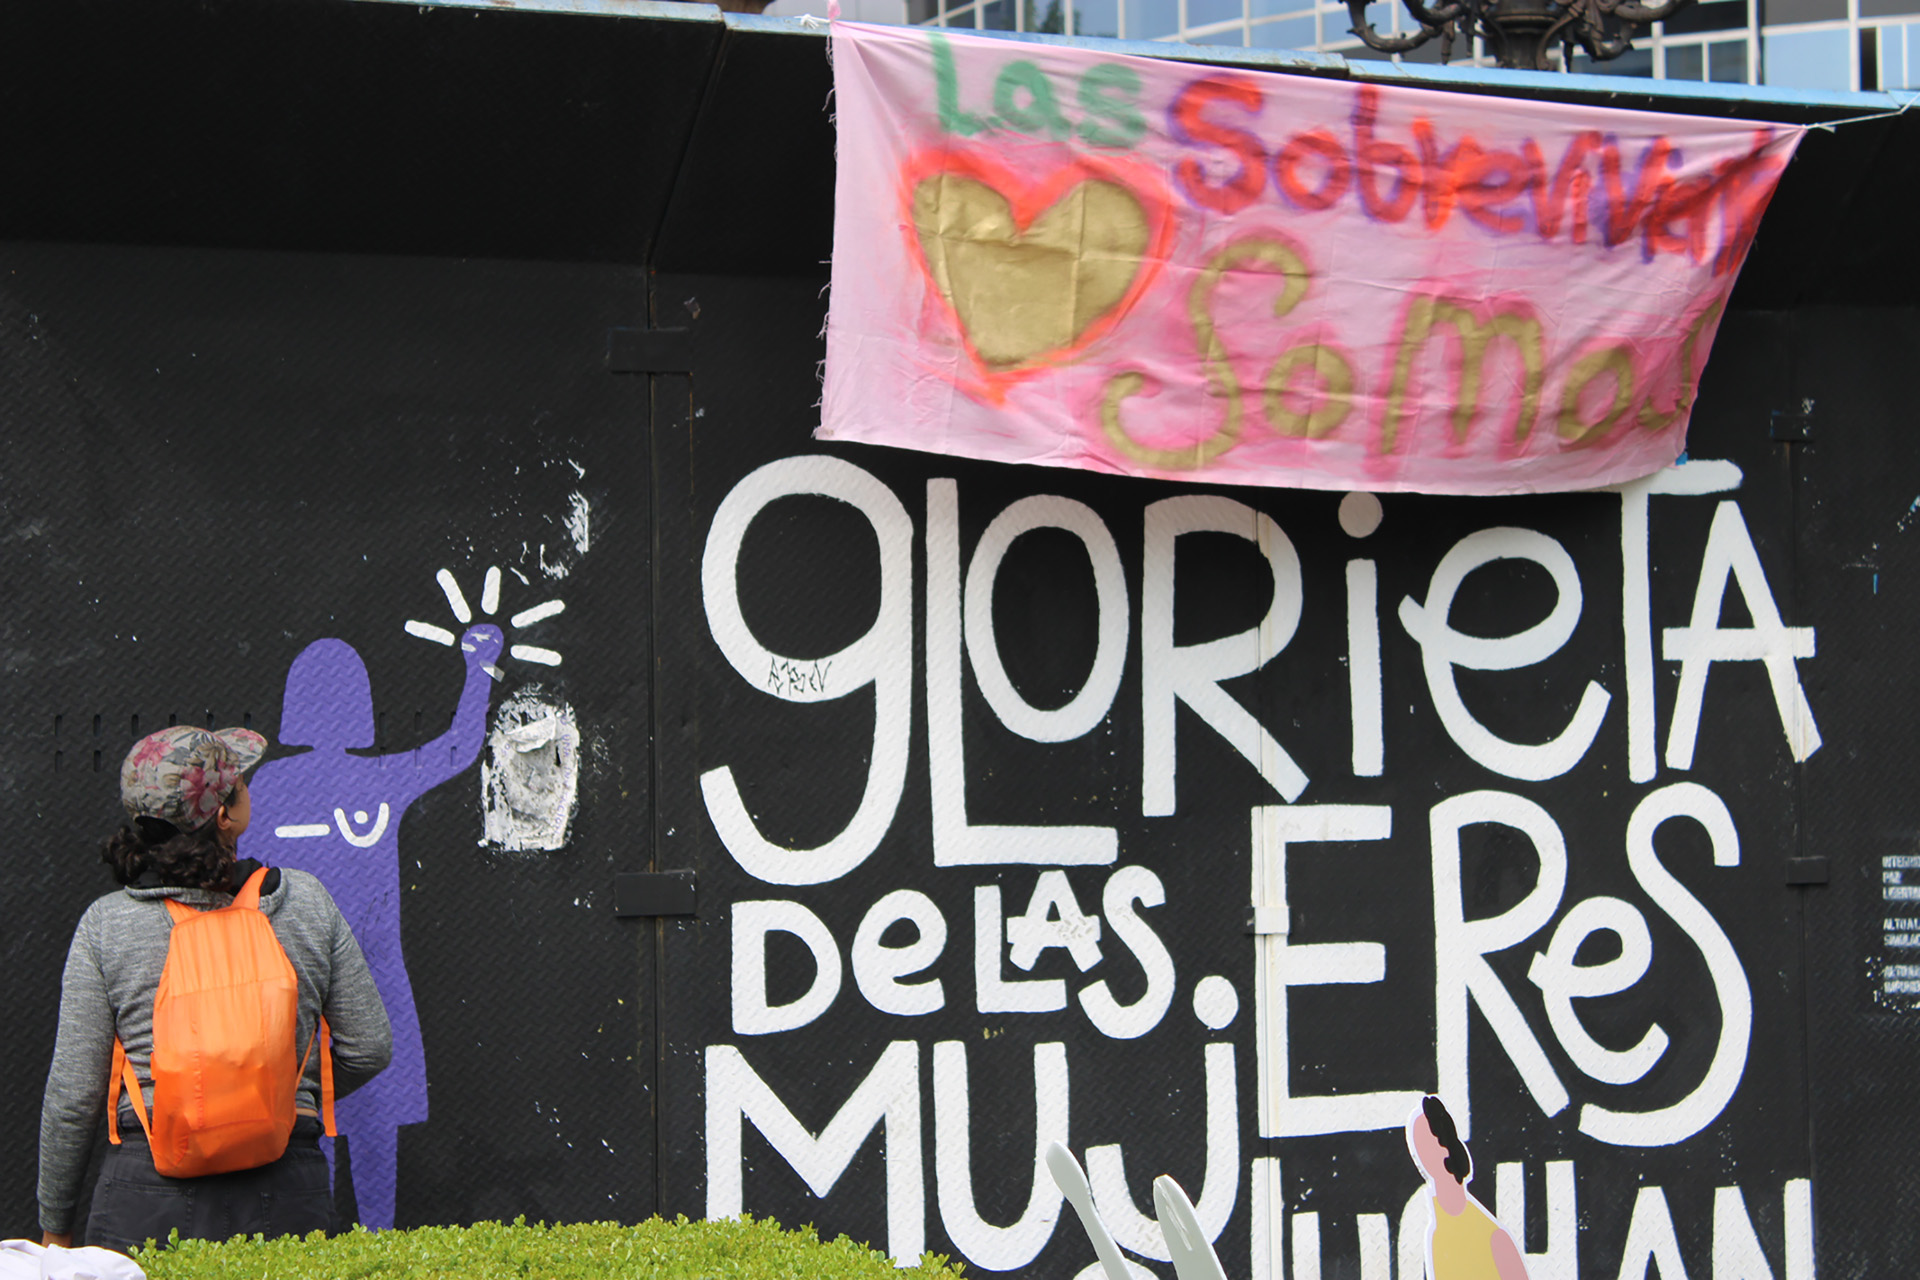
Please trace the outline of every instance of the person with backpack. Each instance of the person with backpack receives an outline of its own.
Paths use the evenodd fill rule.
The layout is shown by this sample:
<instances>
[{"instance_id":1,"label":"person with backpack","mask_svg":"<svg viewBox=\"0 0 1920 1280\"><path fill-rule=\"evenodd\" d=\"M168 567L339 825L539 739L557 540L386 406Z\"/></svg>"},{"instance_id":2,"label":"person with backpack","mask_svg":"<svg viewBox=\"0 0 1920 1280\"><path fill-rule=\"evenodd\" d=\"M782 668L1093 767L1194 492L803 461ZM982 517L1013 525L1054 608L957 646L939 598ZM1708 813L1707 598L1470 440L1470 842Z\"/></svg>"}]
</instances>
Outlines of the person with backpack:
<instances>
[{"instance_id":1,"label":"person with backpack","mask_svg":"<svg viewBox=\"0 0 1920 1280\"><path fill-rule=\"evenodd\" d=\"M87 1243L125 1251L177 1229L182 1238L225 1239L237 1234L303 1234L331 1226L331 1177L317 1139L332 1128L332 1102L380 1073L393 1053L389 1020L361 950L328 891L311 875L238 861L235 851L251 815L244 775L264 754L266 740L249 730L177 726L146 736L129 752L121 771L121 800L131 820L107 841L103 856L124 888L94 901L76 929L64 972L58 1033L42 1111L38 1197L45 1243L70 1246L76 1203L104 1102L110 1135L86 1226Z\"/></svg>"}]
</instances>

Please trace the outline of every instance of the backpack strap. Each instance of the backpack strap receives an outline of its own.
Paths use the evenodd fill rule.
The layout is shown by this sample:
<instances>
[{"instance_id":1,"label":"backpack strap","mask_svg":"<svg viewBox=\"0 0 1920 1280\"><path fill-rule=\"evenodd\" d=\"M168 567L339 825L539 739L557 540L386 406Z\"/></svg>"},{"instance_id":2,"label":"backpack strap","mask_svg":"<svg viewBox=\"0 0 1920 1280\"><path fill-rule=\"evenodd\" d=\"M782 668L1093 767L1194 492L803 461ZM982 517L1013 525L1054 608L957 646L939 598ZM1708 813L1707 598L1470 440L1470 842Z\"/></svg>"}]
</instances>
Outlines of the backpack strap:
<instances>
[{"instance_id":1,"label":"backpack strap","mask_svg":"<svg viewBox=\"0 0 1920 1280\"><path fill-rule=\"evenodd\" d=\"M118 1097L123 1081L128 1091L131 1104L142 1129L146 1133L150 1147L152 1142L151 1128L146 1113L143 1096L137 1075L120 1039L116 1034L110 1076L108 1102L108 1126L109 1140L112 1145L121 1145L118 1121Z\"/></svg>"},{"instance_id":2,"label":"backpack strap","mask_svg":"<svg viewBox=\"0 0 1920 1280\"><path fill-rule=\"evenodd\" d=\"M262 885L268 873L268 868L261 867L250 875L242 887L235 895L231 906L236 909L258 909Z\"/></svg>"},{"instance_id":3,"label":"backpack strap","mask_svg":"<svg viewBox=\"0 0 1920 1280\"><path fill-rule=\"evenodd\" d=\"M258 910L263 883L269 873L270 868L262 867L251 874L231 902L230 908ZM202 913L197 909L170 897L163 900L174 925L186 923Z\"/></svg>"},{"instance_id":4,"label":"backpack strap","mask_svg":"<svg viewBox=\"0 0 1920 1280\"><path fill-rule=\"evenodd\" d=\"M121 1085L121 1072L125 1062L124 1047L116 1034L114 1041L108 1089L107 1106L108 1136L111 1145L122 1145L117 1118L117 1106Z\"/></svg>"},{"instance_id":5,"label":"backpack strap","mask_svg":"<svg viewBox=\"0 0 1920 1280\"><path fill-rule=\"evenodd\" d=\"M263 882L269 873L270 868L262 867L251 874L231 902L230 908L258 910ZM183 924L202 914L199 910L170 897L163 900L174 925Z\"/></svg>"},{"instance_id":6,"label":"backpack strap","mask_svg":"<svg viewBox=\"0 0 1920 1280\"><path fill-rule=\"evenodd\" d=\"M311 1060L316 1042L320 1045L321 1054L319 1067L321 1089L320 1108L325 1136L337 1137L334 1107L335 1098L330 1029L323 1015L318 1021L315 1032L303 1057L297 1078L304 1078L307 1063Z\"/></svg>"},{"instance_id":7,"label":"backpack strap","mask_svg":"<svg viewBox=\"0 0 1920 1280\"><path fill-rule=\"evenodd\" d=\"M324 1131L327 1137L337 1137L335 1122L335 1090L331 1046L330 1027L323 1016L319 1023L319 1035L321 1042L321 1108Z\"/></svg>"}]
</instances>

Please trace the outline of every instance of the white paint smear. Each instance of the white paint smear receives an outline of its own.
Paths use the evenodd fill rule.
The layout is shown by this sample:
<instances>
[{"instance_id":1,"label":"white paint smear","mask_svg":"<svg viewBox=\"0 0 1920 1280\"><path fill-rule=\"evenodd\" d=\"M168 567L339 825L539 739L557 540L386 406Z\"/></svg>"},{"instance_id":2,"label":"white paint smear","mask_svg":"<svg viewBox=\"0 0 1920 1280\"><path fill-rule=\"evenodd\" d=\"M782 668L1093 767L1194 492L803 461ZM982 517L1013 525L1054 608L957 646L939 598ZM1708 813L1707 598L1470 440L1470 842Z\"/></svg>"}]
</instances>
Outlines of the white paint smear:
<instances>
[{"instance_id":1,"label":"white paint smear","mask_svg":"<svg viewBox=\"0 0 1920 1280\"><path fill-rule=\"evenodd\" d=\"M506 699L494 714L481 774L484 827L483 844L510 852L552 851L564 847L576 805L579 735L573 709L561 699L545 694L538 685L529 685Z\"/></svg>"},{"instance_id":2,"label":"white paint smear","mask_svg":"<svg viewBox=\"0 0 1920 1280\"><path fill-rule=\"evenodd\" d=\"M569 512L563 522L577 550L584 555L590 548L590 504L583 494L575 490L569 497Z\"/></svg>"}]
</instances>

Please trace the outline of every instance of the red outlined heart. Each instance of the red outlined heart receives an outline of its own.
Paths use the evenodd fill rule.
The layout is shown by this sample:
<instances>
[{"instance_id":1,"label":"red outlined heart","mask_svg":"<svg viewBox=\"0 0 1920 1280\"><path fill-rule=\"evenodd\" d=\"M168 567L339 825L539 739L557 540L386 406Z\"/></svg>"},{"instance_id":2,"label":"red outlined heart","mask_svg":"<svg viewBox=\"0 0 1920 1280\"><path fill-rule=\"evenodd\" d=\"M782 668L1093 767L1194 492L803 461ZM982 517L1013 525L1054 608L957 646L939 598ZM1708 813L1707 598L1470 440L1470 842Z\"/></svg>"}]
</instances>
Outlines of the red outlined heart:
<instances>
[{"instance_id":1,"label":"red outlined heart","mask_svg":"<svg viewBox=\"0 0 1920 1280\"><path fill-rule=\"evenodd\" d=\"M1038 180L1028 179L994 154L944 147L913 154L901 171L900 206L910 257L925 282L924 333L958 341L969 358L955 385L991 403L1000 403L1016 383L1073 360L1113 330L1151 286L1165 263L1175 224L1171 195L1157 169L1136 160L1080 155L1058 164Z\"/></svg>"}]
</instances>

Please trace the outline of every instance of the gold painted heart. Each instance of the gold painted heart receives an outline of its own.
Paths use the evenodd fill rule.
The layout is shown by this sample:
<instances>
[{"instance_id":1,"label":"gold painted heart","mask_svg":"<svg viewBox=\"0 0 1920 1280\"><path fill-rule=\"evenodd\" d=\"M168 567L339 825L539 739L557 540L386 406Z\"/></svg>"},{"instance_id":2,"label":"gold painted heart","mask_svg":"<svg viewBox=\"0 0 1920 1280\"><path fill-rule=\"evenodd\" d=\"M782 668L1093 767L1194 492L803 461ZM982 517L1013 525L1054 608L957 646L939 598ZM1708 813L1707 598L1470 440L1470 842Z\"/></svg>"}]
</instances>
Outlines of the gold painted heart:
<instances>
[{"instance_id":1,"label":"gold painted heart","mask_svg":"<svg viewBox=\"0 0 1920 1280\"><path fill-rule=\"evenodd\" d=\"M1157 268L1159 255L1149 252L1168 213L1107 170L1081 160L1061 169L1040 184L1030 184L978 161L946 165L924 175L911 187L911 215L917 243L932 284L951 309L984 373L1002 375L1066 358L1110 328L1136 299Z\"/></svg>"}]
</instances>

